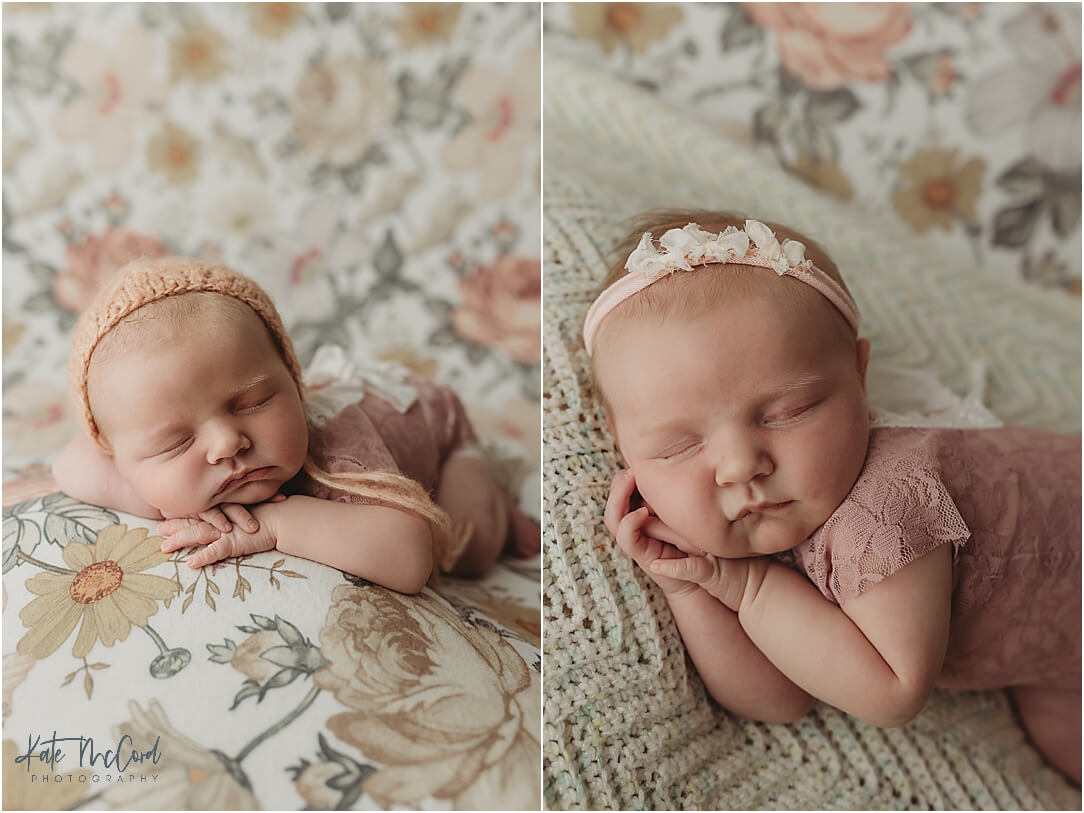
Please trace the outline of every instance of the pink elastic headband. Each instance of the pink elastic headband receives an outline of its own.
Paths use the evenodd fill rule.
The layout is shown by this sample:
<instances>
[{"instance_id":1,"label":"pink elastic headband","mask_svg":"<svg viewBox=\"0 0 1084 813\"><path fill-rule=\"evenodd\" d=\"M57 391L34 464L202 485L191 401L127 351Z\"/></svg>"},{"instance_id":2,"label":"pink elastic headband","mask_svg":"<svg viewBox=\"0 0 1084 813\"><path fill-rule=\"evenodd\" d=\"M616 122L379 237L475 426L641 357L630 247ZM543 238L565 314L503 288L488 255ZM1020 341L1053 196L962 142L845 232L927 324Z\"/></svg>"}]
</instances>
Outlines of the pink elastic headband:
<instances>
[{"instance_id":1,"label":"pink elastic headband","mask_svg":"<svg viewBox=\"0 0 1084 813\"><path fill-rule=\"evenodd\" d=\"M660 238L659 243L665 251L660 253L653 244L651 232L644 233L637 248L631 253L625 265L628 273L603 291L589 309L583 328L583 337L588 356L592 354L595 339L602 321L617 305L671 273L711 263L734 263L771 269L781 276L786 275L799 280L817 290L837 308L857 335L858 331L858 307L842 286L804 257L805 244L787 239L780 244L771 229L762 222L746 219L744 230L729 226L719 235L704 231L696 223L690 223L681 229L670 229Z\"/></svg>"}]
</instances>

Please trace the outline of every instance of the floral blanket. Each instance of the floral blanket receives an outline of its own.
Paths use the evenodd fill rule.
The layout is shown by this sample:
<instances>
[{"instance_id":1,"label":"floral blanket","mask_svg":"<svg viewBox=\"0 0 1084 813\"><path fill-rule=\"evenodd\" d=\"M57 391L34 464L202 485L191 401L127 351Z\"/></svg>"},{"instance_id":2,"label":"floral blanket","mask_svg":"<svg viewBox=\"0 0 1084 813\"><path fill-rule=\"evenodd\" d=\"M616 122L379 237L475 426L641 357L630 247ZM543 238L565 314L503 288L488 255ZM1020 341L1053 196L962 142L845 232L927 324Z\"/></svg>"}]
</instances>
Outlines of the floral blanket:
<instances>
[{"instance_id":1,"label":"floral blanket","mask_svg":"<svg viewBox=\"0 0 1084 813\"><path fill-rule=\"evenodd\" d=\"M851 201L946 250L969 254L974 269L1001 278L1021 278L1034 285L1081 294L1081 7L1079 3L902 3L682 3L546 4L544 34L547 50L576 58L644 88L721 135L758 148L766 159L794 178L840 201Z\"/></svg>"},{"instance_id":2,"label":"floral blanket","mask_svg":"<svg viewBox=\"0 0 1084 813\"><path fill-rule=\"evenodd\" d=\"M319 345L337 344L358 358L397 361L458 391L501 478L538 516L539 398L539 8L533 5L173 4L4 5L3 300L3 803L5 808L241 809L538 808L539 800L540 643L539 560L506 560L479 582L449 579L413 598L344 577L334 569L271 551L195 571L160 553L151 522L74 501L57 491L48 467L76 427L65 391L64 364L73 321L105 278L132 257L170 253L221 261L253 276L275 299L306 365Z\"/></svg>"}]
</instances>

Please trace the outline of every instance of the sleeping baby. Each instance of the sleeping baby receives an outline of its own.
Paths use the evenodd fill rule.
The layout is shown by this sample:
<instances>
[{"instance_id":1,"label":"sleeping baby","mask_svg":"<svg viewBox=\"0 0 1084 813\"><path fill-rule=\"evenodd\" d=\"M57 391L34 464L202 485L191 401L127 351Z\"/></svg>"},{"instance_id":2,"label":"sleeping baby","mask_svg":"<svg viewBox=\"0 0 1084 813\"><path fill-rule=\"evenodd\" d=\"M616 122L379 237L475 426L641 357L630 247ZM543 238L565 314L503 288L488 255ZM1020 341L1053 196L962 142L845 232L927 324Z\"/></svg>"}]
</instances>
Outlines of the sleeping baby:
<instances>
[{"instance_id":1,"label":"sleeping baby","mask_svg":"<svg viewBox=\"0 0 1084 813\"><path fill-rule=\"evenodd\" d=\"M53 467L57 483L67 495L94 504L157 520L164 552L204 544L186 560L195 569L224 559L274 549L317 561L403 593L420 591L436 572L478 576L491 568L503 550L526 557L539 549L539 528L496 481L478 450L474 432L459 400L452 391L404 371L385 374L386 386L357 388L357 398L331 409L302 384L300 364L274 304L254 281L224 266L173 257L130 262L99 294L76 326L68 368L72 395L86 433L71 440ZM324 403L325 409L311 409L308 400Z\"/></svg>"},{"instance_id":2,"label":"sleeping baby","mask_svg":"<svg viewBox=\"0 0 1084 813\"><path fill-rule=\"evenodd\" d=\"M620 546L661 588L689 653L711 695L730 712L760 721L785 722L802 718L817 698L877 726L900 726L918 714L935 686L969 690L1008 688L1030 738L1050 763L1079 785L1081 765L1081 438L1019 427L967 430L873 426L865 387L870 344L859 332L858 310L830 256L808 238L786 227L714 212L646 214L619 249L619 259L586 317L582 334L612 433L628 467L614 474L604 522Z\"/></svg>"}]
</instances>

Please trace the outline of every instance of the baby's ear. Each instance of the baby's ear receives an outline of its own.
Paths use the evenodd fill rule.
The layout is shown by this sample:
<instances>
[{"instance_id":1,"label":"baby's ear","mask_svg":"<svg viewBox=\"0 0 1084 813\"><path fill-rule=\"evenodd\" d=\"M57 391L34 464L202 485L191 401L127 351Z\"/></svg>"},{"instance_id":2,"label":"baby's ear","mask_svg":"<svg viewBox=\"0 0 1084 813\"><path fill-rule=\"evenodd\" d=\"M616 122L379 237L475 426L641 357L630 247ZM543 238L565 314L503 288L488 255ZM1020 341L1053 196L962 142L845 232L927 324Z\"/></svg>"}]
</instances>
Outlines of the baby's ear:
<instances>
[{"instance_id":1,"label":"baby's ear","mask_svg":"<svg viewBox=\"0 0 1084 813\"><path fill-rule=\"evenodd\" d=\"M869 340L865 338L859 338L856 342L856 366L863 386L865 385L866 375L871 348L871 344Z\"/></svg>"}]
</instances>

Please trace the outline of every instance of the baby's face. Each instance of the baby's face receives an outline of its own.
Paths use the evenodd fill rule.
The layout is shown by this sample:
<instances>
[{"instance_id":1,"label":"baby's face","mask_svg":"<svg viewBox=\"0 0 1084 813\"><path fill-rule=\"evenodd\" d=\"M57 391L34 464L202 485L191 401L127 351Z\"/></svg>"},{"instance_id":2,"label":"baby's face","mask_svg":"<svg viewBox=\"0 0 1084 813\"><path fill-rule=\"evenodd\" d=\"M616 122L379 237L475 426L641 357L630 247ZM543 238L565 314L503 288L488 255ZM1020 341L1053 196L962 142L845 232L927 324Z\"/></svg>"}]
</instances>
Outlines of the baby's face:
<instances>
[{"instance_id":1,"label":"baby's face","mask_svg":"<svg viewBox=\"0 0 1084 813\"><path fill-rule=\"evenodd\" d=\"M864 380L869 342L845 342L819 310L783 309L768 298L745 296L721 303L703 315L684 321L674 318L619 319L595 356L611 408L611 427L636 480L638 490L652 511L682 538L685 551L737 558L786 551L803 541L833 513L851 489L863 465L868 443L869 419Z\"/></svg>"},{"instance_id":2,"label":"baby's face","mask_svg":"<svg viewBox=\"0 0 1084 813\"><path fill-rule=\"evenodd\" d=\"M224 501L249 504L267 500L302 468L307 452L307 427L301 398L287 368L258 316L253 312L239 323L170 331L173 335L151 336L141 348L124 348L104 361L92 363L88 383L93 413L110 447L119 472L146 502L168 515L193 515Z\"/></svg>"}]
</instances>

